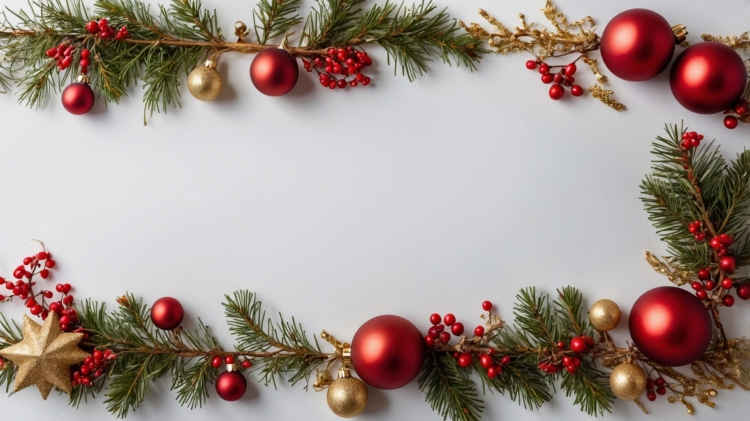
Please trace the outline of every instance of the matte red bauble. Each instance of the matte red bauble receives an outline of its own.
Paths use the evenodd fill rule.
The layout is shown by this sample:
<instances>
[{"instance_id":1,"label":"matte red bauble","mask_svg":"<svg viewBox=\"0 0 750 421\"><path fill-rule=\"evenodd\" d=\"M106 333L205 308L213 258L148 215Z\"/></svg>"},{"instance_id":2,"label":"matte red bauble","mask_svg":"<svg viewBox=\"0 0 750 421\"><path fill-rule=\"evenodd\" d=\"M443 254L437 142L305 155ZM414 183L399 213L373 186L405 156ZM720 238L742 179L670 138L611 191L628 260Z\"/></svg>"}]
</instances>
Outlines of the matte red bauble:
<instances>
[{"instance_id":1,"label":"matte red bauble","mask_svg":"<svg viewBox=\"0 0 750 421\"><path fill-rule=\"evenodd\" d=\"M155 302L151 309L151 317L155 326L164 330L171 330L177 328L181 323L184 317L184 310L180 302L174 298L170 297L163 297Z\"/></svg>"},{"instance_id":2,"label":"matte red bauble","mask_svg":"<svg viewBox=\"0 0 750 421\"><path fill-rule=\"evenodd\" d=\"M237 371L227 371L220 374L217 379L215 385L217 394L223 399L227 401L235 401L241 398L245 394L247 387L247 382L244 375Z\"/></svg>"},{"instance_id":3,"label":"matte red bauble","mask_svg":"<svg viewBox=\"0 0 750 421\"><path fill-rule=\"evenodd\" d=\"M79 82L71 84L65 88L62 94L62 103L65 109L72 114L77 115L81 115L87 113L93 107L95 96L91 87L87 83Z\"/></svg>"},{"instance_id":4,"label":"matte red bauble","mask_svg":"<svg viewBox=\"0 0 750 421\"><path fill-rule=\"evenodd\" d=\"M424 357L424 348L422 336L417 328L409 321L401 317L393 315L384 315L373 318L361 326L355 334L351 344L351 357L353 368L363 381L373 387L381 389L396 389L404 386L411 382L417 376L421 369Z\"/></svg>"},{"instance_id":5,"label":"matte red bauble","mask_svg":"<svg viewBox=\"0 0 750 421\"><path fill-rule=\"evenodd\" d=\"M600 48L602 58L607 68L619 78L630 81L642 81L650 79L658 75L667 67L673 55L676 43L675 35L669 23L659 14L647 9L632 9L623 12L614 17L607 25L602 33Z\"/></svg>"},{"instance_id":6,"label":"matte red bauble","mask_svg":"<svg viewBox=\"0 0 750 421\"><path fill-rule=\"evenodd\" d=\"M256 88L262 93L269 96L280 96L285 94L292 90L297 83L299 72L298 66L295 58L285 50L277 48L268 48L257 54L252 63L250 69L250 74L252 82Z\"/></svg>"},{"instance_id":7,"label":"matte red bauble","mask_svg":"<svg viewBox=\"0 0 750 421\"><path fill-rule=\"evenodd\" d=\"M644 356L657 363L667 366L680 366L689 364L701 358L708 346L712 336L712 323L708 312L701 301L688 291L675 287L659 287L646 292L636 301L630 313L629 326L631 336L634 343Z\"/></svg>"},{"instance_id":8,"label":"matte red bauble","mask_svg":"<svg viewBox=\"0 0 750 421\"><path fill-rule=\"evenodd\" d=\"M694 45L683 51L675 61L671 70L670 84L673 95L682 106L693 112L701 114L714 114L732 108L743 93L747 82L747 72L742 59L732 48L717 42L703 42Z\"/></svg>"}]
</instances>

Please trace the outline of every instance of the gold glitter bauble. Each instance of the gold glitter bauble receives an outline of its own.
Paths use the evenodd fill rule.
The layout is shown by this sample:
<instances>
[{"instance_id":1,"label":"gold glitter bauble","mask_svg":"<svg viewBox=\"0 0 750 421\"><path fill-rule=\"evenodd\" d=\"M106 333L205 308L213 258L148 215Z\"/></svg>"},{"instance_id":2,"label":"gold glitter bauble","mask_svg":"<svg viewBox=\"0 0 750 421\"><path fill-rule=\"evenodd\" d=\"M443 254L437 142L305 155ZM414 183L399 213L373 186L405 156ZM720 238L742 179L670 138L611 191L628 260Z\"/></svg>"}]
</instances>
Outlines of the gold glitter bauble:
<instances>
[{"instance_id":1,"label":"gold glitter bauble","mask_svg":"<svg viewBox=\"0 0 750 421\"><path fill-rule=\"evenodd\" d=\"M647 378L645 373L642 368L634 364L628 363L622 363L614 368L610 376L610 385L613 392L618 398L625 400L633 400L639 397L645 391L647 384Z\"/></svg>"},{"instance_id":2,"label":"gold glitter bauble","mask_svg":"<svg viewBox=\"0 0 750 421\"><path fill-rule=\"evenodd\" d=\"M340 377L332 382L327 391L327 401L330 408L336 415L345 418L351 418L356 416L363 412L368 402L368 390L364 383L359 379L352 377Z\"/></svg>"},{"instance_id":3,"label":"gold glitter bauble","mask_svg":"<svg viewBox=\"0 0 750 421\"><path fill-rule=\"evenodd\" d=\"M589 312L589 318L592 325L596 330L604 332L614 329L620 321L621 317L621 312L618 305L614 301L607 299L602 299L593 304Z\"/></svg>"},{"instance_id":4,"label":"gold glitter bauble","mask_svg":"<svg viewBox=\"0 0 750 421\"><path fill-rule=\"evenodd\" d=\"M188 90L196 99L204 101L211 101L215 99L220 95L223 85L223 81L219 72L215 69L216 63L211 60L207 60L204 64L195 68L188 76Z\"/></svg>"},{"instance_id":5,"label":"gold glitter bauble","mask_svg":"<svg viewBox=\"0 0 750 421\"><path fill-rule=\"evenodd\" d=\"M56 313L50 312L49 316L41 326L28 317L24 315L23 332L23 341L1 350L0 355L16 364L19 368L15 380L14 391L16 392L33 385L38 388L42 396L46 400L53 386L70 393L72 389L70 366L81 362L91 355L81 350L77 345L83 339L83 333L65 333L61 330L59 320Z\"/></svg>"}]
</instances>

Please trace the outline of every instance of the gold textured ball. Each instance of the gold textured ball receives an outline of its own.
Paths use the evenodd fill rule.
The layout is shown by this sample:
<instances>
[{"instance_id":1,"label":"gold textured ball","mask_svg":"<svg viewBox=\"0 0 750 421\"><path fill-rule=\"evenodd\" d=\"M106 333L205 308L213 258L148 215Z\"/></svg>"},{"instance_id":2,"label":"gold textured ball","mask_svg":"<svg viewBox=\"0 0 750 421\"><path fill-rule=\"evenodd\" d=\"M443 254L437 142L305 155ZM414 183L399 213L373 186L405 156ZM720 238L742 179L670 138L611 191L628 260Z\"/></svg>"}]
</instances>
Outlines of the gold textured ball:
<instances>
[{"instance_id":1,"label":"gold textured ball","mask_svg":"<svg viewBox=\"0 0 750 421\"><path fill-rule=\"evenodd\" d=\"M621 312L618 305L614 301L607 299L602 299L593 304L589 312L589 318L592 325L596 330L605 332L614 329L620 321L621 317Z\"/></svg>"},{"instance_id":2,"label":"gold textured ball","mask_svg":"<svg viewBox=\"0 0 750 421\"><path fill-rule=\"evenodd\" d=\"M623 363L614 368L610 376L610 385L613 392L618 398L625 400L633 400L639 397L645 391L647 384L647 378L645 373L642 368L634 364L628 363Z\"/></svg>"},{"instance_id":3,"label":"gold textured ball","mask_svg":"<svg viewBox=\"0 0 750 421\"><path fill-rule=\"evenodd\" d=\"M330 408L336 415L345 418L351 418L356 416L363 412L368 402L368 391L366 386L362 381L357 378L351 377L340 377L331 383L327 392L327 401Z\"/></svg>"},{"instance_id":4,"label":"gold textured ball","mask_svg":"<svg viewBox=\"0 0 750 421\"><path fill-rule=\"evenodd\" d=\"M188 89L192 96L199 100L206 101L211 101L215 99L220 95L223 85L223 81L219 72L212 66L202 65L195 68L188 76Z\"/></svg>"}]
</instances>

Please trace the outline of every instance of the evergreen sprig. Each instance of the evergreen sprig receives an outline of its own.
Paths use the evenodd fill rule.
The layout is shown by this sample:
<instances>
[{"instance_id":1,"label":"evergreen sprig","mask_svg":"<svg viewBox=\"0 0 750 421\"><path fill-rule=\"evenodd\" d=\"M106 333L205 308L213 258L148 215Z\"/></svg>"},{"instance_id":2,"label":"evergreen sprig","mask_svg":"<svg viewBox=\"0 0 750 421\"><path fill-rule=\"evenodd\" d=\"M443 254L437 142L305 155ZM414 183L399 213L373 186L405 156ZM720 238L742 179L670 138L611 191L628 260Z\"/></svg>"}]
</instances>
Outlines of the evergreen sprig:
<instances>
[{"instance_id":1,"label":"evergreen sprig","mask_svg":"<svg viewBox=\"0 0 750 421\"><path fill-rule=\"evenodd\" d=\"M300 23L302 19L298 12L302 0L260 0L253 13L254 27L257 40L262 45L266 45L268 41L277 37L285 34L294 26Z\"/></svg>"},{"instance_id":2,"label":"evergreen sprig","mask_svg":"<svg viewBox=\"0 0 750 421\"><path fill-rule=\"evenodd\" d=\"M13 321L9 322L1 312L0 314L0 350L16 344L22 340L22 329ZM3 366L0 370L0 386L4 384L5 385L6 393L10 391L10 387L14 380L18 368L11 361L3 361Z\"/></svg>"},{"instance_id":3,"label":"evergreen sprig","mask_svg":"<svg viewBox=\"0 0 750 421\"><path fill-rule=\"evenodd\" d=\"M484 408L482 401L479 397L473 381L469 376L469 371L460 368L453 356L445 354L440 355L433 353L427 353L421 373L418 379L419 388L425 395L426 401L430 404L432 409L440 414L445 421L449 416L452 421L478 421Z\"/></svg>"}]
</instances>

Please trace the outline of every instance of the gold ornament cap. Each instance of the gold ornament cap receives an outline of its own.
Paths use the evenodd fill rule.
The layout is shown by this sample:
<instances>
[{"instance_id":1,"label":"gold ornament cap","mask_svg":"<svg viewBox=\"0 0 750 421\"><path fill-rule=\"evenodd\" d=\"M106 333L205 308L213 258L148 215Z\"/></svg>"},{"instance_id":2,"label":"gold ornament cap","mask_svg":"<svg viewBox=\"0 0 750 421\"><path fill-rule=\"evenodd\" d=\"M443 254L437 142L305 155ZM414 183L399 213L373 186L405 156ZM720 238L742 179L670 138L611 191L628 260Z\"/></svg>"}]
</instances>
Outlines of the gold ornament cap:
<instances>
[{"instance_id":1,"label":"gold ornament cap","mask_svg":"<svg viewBox=\"0 0 750 421\"><path fill-rule=\"evenodd\" d=\"M590 309L589 314L589 318L592 325L597 331L604 332L614 329L619 323L621 319L621 312L618 305L614 301L607 299L603 299L594 303Z\"/></svg>"},{"instance_id":2,"label":"gold ornament cap","mask_svg":"<svg viewBox=\"0 0 750 421\"><path fill-rule=\"evenodd\" d=\"M216 62L212 60L207 60L204 64L195 68L188 76L188 89L192 96L201 101L211 101L217 98L221 93L223 86L223 81L221 75L216 69Z\"/></svg>"},{"instance_id":3,"label":"gold ornament cap","mask_svg":"<svg viewBox=\"0 0 750 421\"><path fill-rule=\"evenodd\" d=\"M365 410L368 402L368 391L366 385L359 379L352 377L350 371L347 367L343 367L339 372L339 378L333 381L328 388L327 395L327 402L333 413L343 418L351 418L357 416Z\"/></svg>"},{"instance_id":4,"label":"gold ornament cap","mask_svg":"<svg viewBox=\"0 0 750 421\"><path fill-rule=\"evenodd\" d=\"M614 368L610 376L610 385L613 392L618 398L625 400L635 400L645 391L647 384L647 376L641 367L631 363L622 363Z\"/></svg>"}]
</instances>

